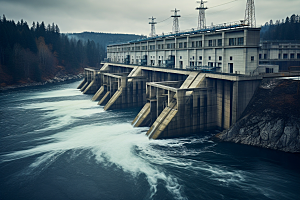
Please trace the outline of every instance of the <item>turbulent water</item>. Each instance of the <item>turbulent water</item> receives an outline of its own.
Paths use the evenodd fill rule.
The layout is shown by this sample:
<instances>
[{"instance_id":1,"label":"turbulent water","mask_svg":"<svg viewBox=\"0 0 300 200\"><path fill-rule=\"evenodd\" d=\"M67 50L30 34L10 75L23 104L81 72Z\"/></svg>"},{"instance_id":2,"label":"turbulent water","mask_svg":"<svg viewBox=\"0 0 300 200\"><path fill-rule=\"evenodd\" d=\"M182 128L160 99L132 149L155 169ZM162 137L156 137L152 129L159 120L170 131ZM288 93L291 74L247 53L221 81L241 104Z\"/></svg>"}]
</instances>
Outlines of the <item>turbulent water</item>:
<instances>
[{"instance_id":1,"label":"turbulent water","mask_svg":"<svg viewBox=\"0 0 300 200\"><path fill-rule=\"evenodd\" d=\"M81 82L73 82L57 85L43 86L0 93L0 200L20 199L24 200L59 199L89 200L96 199L106 200L119 199L201 199L205 200L234 199L253 200L276 199L280 200L289 199L293 200L300 199L300 156L248 146L229 143L222 143L210 140L213 132L186 138L151 141L144 135L148 128L132 128L131 123L140 108L104 112L103 108L90 100L92 96L83 94L75 89Z\"/></svg>"}]
</instances>

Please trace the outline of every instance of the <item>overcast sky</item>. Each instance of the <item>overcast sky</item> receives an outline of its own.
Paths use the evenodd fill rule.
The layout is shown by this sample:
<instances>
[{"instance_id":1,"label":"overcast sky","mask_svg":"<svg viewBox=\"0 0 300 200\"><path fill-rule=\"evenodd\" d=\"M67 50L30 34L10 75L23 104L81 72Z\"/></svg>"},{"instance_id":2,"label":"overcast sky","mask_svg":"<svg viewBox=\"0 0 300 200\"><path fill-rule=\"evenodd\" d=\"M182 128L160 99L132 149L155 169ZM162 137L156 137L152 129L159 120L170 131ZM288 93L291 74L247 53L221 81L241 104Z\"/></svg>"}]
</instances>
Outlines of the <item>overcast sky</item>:
<instances>
[{"instance_id":1,"label":"overcast sky","mask_svg":"<svg viewBox=\"0 0 300 200\"><path fill-rule=\"evenodd\" d=\"M180 10L179 14L182 16L179 20L180 30L185 30L197 27L197 23L198 13L195 9L198 5L195 0L0 0L0 15L5 15L7 19L12 19L16 21L25 20L31 26L33 21L45 22L45 24L52 24L53 22L58 25L62 33L77 33L86 31L99 32L124 33L128 33L149 35L150 31L149 18L154 16L157 22L164 21L156 25L156 33L168 32L172 31L172 19L164 20L168 18L172 15L171 10L176 8ZM209 0L206 5L209 9L206 12L206 21L207 25L229 22L238 21L244 18L246 4L247 0ZM299 14L300 0L255 0L257 26L261 25L270 20L284 19L293 14Z\"/></svg>"}]
</instances>

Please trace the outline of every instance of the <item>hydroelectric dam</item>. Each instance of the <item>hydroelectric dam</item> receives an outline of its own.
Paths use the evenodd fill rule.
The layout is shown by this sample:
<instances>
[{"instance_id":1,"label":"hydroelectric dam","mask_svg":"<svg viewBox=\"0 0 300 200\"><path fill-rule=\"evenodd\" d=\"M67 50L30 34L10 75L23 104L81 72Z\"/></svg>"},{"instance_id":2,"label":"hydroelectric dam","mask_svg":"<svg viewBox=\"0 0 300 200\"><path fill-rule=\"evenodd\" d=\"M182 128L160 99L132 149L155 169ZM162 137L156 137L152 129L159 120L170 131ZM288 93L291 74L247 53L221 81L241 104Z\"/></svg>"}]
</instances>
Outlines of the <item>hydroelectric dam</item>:
<instances>
[{"instance_id":1,"label":"hydroelectric dam","mask_svg":"<svg viewBox=\"0 0 300 200\"><path fill-rule=\"evenodd\" d=\"M203 73L199 71L194 71L152 67L130 65L115 63L103 63L100 70L86 68L84 72L84 81L77 87L85 94L94 94L92 100L97 101L99 105L104 106L104 110L121 109L135 107L141 107L142 109L131 124L136 127L150 127L146 134L151 139L156 139L180 137L215 129L227 129L237 121L247 106L256 90L263 78L262 76L253 76L237 74L213 73Z\"/></svg>"}]
</instances>

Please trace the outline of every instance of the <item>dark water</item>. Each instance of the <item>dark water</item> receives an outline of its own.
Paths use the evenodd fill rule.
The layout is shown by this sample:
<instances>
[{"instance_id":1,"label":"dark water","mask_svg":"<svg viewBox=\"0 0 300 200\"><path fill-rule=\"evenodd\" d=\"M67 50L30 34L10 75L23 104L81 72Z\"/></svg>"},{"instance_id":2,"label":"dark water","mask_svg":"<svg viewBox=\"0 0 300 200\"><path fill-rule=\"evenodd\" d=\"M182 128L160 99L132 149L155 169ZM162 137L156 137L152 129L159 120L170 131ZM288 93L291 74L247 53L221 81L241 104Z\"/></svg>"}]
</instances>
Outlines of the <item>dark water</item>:
<instances>
[{"instance_id":1,"label":"dark water","mask_svg":"<svg viewBox=\"0 0 300 200\"><path fill-rule=\"evenodd\" d=\"M64 84L38 87L0 93L0 200L6 200L10 199L37 200L43 199L50 200L69 199L80 200L99 199L103 200L122 199L195 199L212 200L226 199L293 200L300 199L300 156L258 148L228 143L221 143L215 142L210 139L213 133L186 138L154 141L149 141L145 135L146 128L133 128L130 124L140 109L131 109L105 112L96 102L89 101L92 96L81 94L76 88L80 82Z\"/></svg>"}]
</instances>

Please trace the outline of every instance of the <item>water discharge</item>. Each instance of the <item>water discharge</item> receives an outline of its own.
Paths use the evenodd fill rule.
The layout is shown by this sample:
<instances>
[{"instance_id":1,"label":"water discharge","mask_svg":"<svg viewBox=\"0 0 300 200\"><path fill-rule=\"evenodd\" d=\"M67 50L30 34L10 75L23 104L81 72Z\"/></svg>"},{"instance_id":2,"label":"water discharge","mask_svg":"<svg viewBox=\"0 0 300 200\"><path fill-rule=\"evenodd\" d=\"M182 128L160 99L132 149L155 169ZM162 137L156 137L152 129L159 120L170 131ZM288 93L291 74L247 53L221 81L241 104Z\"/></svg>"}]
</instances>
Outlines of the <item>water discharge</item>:
<instances>
[{"instance_id":1,"label":"water discharge","mask_svg":"<svg viewBox=\"0 0 300 200\"><path fill-rule=\"evenodd\" d=\"M32 177L24 182L34 189L39 188L38 180L43 179L42 184L55 185L52 189L56 192L57 196L49 193L49 198L74 199L186 199L239 199L243 197L247 199L291 199L297 196L297 190L292 187L289 188L289 192L279 192L278 188L286 187L281 184L282 179L289 179L284 184L288 186L299 184L299 170L282 168L271 161L265 161L265 156L261 160L250 156L249 149L238 146L234 148L240 148L237 152L226 145L219 144L211 140L212 133L186 138L163 140L149 140L145 134L148 128L135 128L130 124L139 110L105 111L94 102L90 101L91 96L83 95L79 91L74 89L79 82L75 82L40 91L20 92L21 98L8 94L1 96L10 99L1 109L1 119L11 127L2 131L1 138L0 170L2 168L0 190L8 190L17 189L9 183L13 179L17 181L25 177ZM87 182L79 190L70 192L67 185L61 186L62 177L59 173L62 169L65 178L72 180L76 177L75 182ZM114 189L105 186L105 184L116 188L128 188L133 192L121 191L122 197L114 193ZM116 183L105 176L104 170L109 171L110 177L121 179L123 183ZM28 194L28 186L20 185L20 195ZM0 199L9 199L17 194L6 192ZM7 166L17 166L19 162L24 164L12 171ZM286 173L284 178L275 173L282 170ZM85 194L85 198L71 195L76 193ZM13 126L13 122L20 118L19 126ZM72 163L68 169L63 170L67 162ZM58 177L55 183L46 180L52 180L53 176ZM78 174L70 172L75 166ZM95 166L95 171L84 171L84 168L94 169ZM245 155L239 155L238 151L245 151ZM94 194L88 193L94 188ZM270 171L265 175L266 169ZM9 173L4 175L4 170ZM69 181L63 180L70 185Z\"/></svg>"}]
</instances>

